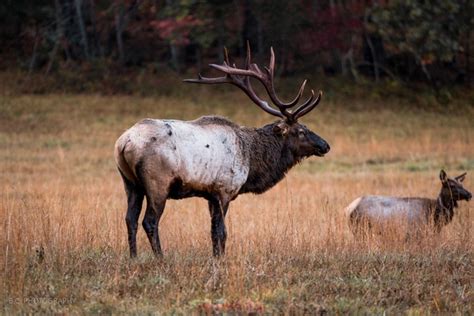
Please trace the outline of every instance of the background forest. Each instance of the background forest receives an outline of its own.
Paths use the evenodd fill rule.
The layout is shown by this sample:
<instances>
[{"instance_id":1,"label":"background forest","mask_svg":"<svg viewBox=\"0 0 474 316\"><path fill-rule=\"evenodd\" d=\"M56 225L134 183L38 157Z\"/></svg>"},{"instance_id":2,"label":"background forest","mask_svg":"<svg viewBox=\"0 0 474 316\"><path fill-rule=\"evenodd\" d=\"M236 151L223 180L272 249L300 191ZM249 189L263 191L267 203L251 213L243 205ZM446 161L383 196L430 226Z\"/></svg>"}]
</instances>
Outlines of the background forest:
<instances>
[{"instance_id":1,"label":"background forest","mask_svg":"<svg viewBox=\"0 0 474 316\"><path fill-rule=\"evenodd\" d=\"M469 85L472 81L473 65L472 58L474 15L473 2L468 0L420 1L396 0L392 1L330 0L303 0L299 1L267 0L116 0L112 1L96 0L5 0L0 3L1 69L20 69L25 72L52 75L62 83L62 89L87 90L83 82L121 77L131 79L139 73L159 76L171 70L181 73L191 69L193 73L207 67L208 62L223 61L223 47L227 46L232 56L243 59L247 40L251 46L258 63L267 60L270 46L274 47L277 56L278 74L285 76L305 74L322 77L340 75L355 81L368 80L379 81L385 79L402 83L425 82L435 89L456 85ZM127 92L126 84L106 87L112 93ZM53 88L49 86L39 88L39 92Z\"/></svg>"}]
</instances>

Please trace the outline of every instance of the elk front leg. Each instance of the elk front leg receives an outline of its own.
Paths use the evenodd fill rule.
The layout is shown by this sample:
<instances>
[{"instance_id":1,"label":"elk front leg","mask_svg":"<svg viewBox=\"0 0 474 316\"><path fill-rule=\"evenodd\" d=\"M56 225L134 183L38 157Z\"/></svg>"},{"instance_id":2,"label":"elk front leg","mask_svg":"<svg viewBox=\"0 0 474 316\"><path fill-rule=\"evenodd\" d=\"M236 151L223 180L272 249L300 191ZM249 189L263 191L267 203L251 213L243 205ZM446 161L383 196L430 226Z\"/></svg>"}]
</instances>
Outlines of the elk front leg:
<instances>
[{"instance_id":1,"label":"elk front leg","mask_svg":"<svg viewBox=\"0 0 474 316\"><path fill-rule=\"evenodd\" d=\"M223 203L223 202L217 199L209 199L209 209L211 217L211 236L213 247L213 256L218 257L225 253L225 246L227 234L225 224L225 217L229 204L228 202Z\"/></svg>"}]
</instances>

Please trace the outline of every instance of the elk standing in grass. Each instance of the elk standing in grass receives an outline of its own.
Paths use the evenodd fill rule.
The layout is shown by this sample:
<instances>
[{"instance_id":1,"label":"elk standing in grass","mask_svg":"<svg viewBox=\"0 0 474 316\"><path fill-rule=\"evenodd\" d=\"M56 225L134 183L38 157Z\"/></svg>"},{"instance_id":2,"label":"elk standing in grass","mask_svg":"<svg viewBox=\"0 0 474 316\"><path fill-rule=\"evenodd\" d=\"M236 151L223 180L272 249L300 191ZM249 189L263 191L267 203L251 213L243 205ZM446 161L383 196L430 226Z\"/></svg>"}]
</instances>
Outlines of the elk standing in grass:
<instances>
[{"instance_id":1,"label":"elk standing in grass","mask_svg":"<svg viewBox=\"0 0 474 316\"><path fill-rule=\"evenodd\" d=\"M283 178L288 170L306 157L315 156L322 156L328 152L330 148L327 142L303 125L298 123L298 119L316 107L321 98L321 91L316 98L313 90L311 95L305 102L294 109L302 95L306 81L302 85L295 99L288 103L284 103L276 96L273 83L275 60L272 48L270 66L263 71L250 61L250 50L248 49L245 70L230 65L227 55L223 65L210 64L213 69L223 72L226 76L214 78L205 78L199 75L199 79L184 81L193 83L212 84L230 83L242 89L250 99L266 112L281 119L277 121L259 128L242 127L224 118L216 116L207 116L191 121L144 119L136 124L119 137L115 146L115 159L124 183L128 201L126 220L130 253L132 257L136 256L136 235L139 216L144 198L146 196L147 205L143 222L143 227L156 255L162 254L158 227L167 199L179 199L197 196L208 200L211 219L211 238L215 257L225 252L226 230L224 221L230 202L240 194L250 192L260 194L272 187ZM251 86L250 77L257 79L265 88L271 100L277 108L272 107L265 101L260 99Z\"/></svg>"},{"instance_id":2,"label":"elk standing in grass","mask_svg":"<svg viewBox=\"0 0 474 316\"><path fill-rule=\"evenodd\" d=\"M461 174L453 179L449 178L444 170L441 170L440 177L442 187L437 199L410 197L367 196L360 197L353 201L346 209L346 213L349 218L349 224L354 234L358 234L365 228L369 229L375 226L383 229L385 225L400 219L402 221L395 224L404 223L411 230L429 225L439 232L441 228L451 222L454 215L454 209L458 206L457 201L464 200L469 201L473 195L462 186L466 173Z\"/></svg>"}]
</instances>

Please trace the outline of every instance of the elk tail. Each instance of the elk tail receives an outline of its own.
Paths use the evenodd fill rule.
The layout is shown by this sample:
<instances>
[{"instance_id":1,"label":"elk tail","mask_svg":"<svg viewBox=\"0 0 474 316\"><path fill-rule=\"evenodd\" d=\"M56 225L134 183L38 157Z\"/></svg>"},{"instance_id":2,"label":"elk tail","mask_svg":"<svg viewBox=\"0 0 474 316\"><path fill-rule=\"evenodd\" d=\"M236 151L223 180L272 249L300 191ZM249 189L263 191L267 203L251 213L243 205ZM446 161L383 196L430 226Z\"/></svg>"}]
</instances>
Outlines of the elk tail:
<instances>
[{"instance_id":1,"label":"elk tail","mask_svg":"<svg viewBox=\"0 0 474 316\"><path fill-rule=\"evenodd\" d=\"M360 197L350 203L345 209L345 215L349 218L351 218L353 214L352 214L353 212L358 206L362 198Z\"/></svg>"},{"instance_id":2,"label":"elk tail","mask_svg":"<svg viewBox=\"0 0 474 316\"><path fill-rule=\"evenodd\" d=\"M117 166L118 169L123 178L134 184L138 184L139 182L136 175L133 170L130 166L125 156L127 147L130 141L127 137L121 136L117 141L115 145L114 155Z\"/></svg>"}]
</instances>

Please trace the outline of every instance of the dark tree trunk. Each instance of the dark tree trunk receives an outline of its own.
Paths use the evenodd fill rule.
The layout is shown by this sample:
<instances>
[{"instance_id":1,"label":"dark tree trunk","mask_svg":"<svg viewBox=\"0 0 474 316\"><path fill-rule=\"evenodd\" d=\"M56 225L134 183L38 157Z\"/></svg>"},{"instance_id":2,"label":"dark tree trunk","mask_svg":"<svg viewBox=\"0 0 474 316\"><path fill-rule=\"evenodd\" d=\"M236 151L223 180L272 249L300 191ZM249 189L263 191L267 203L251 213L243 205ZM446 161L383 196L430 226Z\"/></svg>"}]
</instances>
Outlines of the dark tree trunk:
<instances>
[{"instance_id":1,"label":"dark tree trunk","mask_svg":"<svg viewBox=\"0 0 474 316\"><path fill-rule=\"evenodd\" d=\"M123 33L126 29L127 25L131 18L136 12L142 2L141 0L133 0L126 10L125 5L122 1L118 6L117 11L115 15L115 35L116 39L119 58L119 60L123 65L126 61L126 56L125 47L123 39Z\"/></svg>"},{"instance_id":2,"label":"dark tree trunk","mask_svg":"<svg viewBox=\"0 0 474 316\"><path fill-rule=\"evenodd\" d=\"M255 47L259 48L258 21L253 12L251 6L251 1L245 0L243 5L244 9L242 34L243 36L242 40L244 44L248 42L251 47ZM244 53L246 51L245 46L243 49Z\"/></svg>"},{"instance_id":3,"label":"dark tree trunk","mask_svg":"<svg viewBox=\"0 0 474 316\"><path fill-rule=\"evenodd\" d=\"M52 50L49 55L49 60L46 68L45 75L49 74L55 61L58 50L64 33L62 23L62 10L59 0L55 0L55 9L56 31L56 37L54 45Z\"/></svg>"},{"instance_id":4,"label":"dark tree trunk","mask_svg":"<svg viewBox=\"0 0 474 316\"><path fill-rule=\"evenodd\" d=\"M234 0L234 6L237 13L238 19L238 34L240 35L238 41L239 39L238 46L239 52L239 56L245 56L246 52L246 44L247 40L243 34L244 30L244 15L242 11L242 6L238 0Z\"/></svg>"},{"instance_id":5,"label":"dark tree trunk","mask_svg":"<svg viewBox=\"0 0 474 316\"><path fill-rule=\"evenodd\" d=\"M261 20L257 20L257 43L259 59L261 60L263 59L264 49L264 39L263 24Z\"/></svg>"},{"instance_id":6,"label":"dark tree trunk","mask_svg":"<svg viewBox=\"0 0 474 316\"><path fill-rule=\"evenodd\" d=\"M369 33L368 29L369 21L371 13L371 9L366 9L364 16L364 28L363 32L364 36L364 56L365 61L372 64L372 69L374 78L376 82L380 82L380 65L384 64L385 53L382 40L380 37Z\"/></svg>"},{"instance_id":7,"label":"dark tree trunk","mask_svg":"<svg viewBox=\"0 0 474 316\"><path fill-rule=\"evenodd\" d=\"M88 40L86 31L82 11L82 0L74 0L75 7L76 13L76 17L81 38L81 45L83 49L83 54L86 60L90 59Z\"/></svg>"},{"instance_id":8,"label":"dark tree trunk","mask_svg":"<svg viewBox=\"0 0 474 316\"><path fill-rule=\"evenodd\" d=\"M119 62L123 64L125 63L125 55L123 42L124 10L123 4L120 4L115 15L115 23L116 39L118 54Z\"/></svg>"},{"instance_id":9,"label":"dark tree trunk","mask_svg":"<svg viewBox=\"0 0 474 316\"><path fill-rule=\"evenodd\" d=\"M465 63L465 81L467 86L470 87L472 82L471 65L471 43L474 39L472 37L472 33L470 28L468 28L466 36L465 55L466 62Z\"/></svg>"},{"instance_id":10,"label":"dark tree trunk","mask_svg":"<svg viewBox=\"0 0 474 316\"><path fill-rule=\"evenodd\" d=\"M218 55L219 63L223 62L225 57L224 54L225 38L225 20L224 22L225 17L222 11L223 10L217 9L215 12L215 19L217 20L218 28L217 34L218 50Z\"/></svg>"},{"instance_id":11,"label":"dark tree trunk","mask_svg":"<svg viewBox=\"0 0 474 316\"><path fill-rule=\"evenodd\" d=\"M198 73L200 73L202 70L202 49L200 45L196 45L195 55L196 61L196 65Z\"/></svg>"},{"instance_id":12,"label":"dark tree trunk","mask_svg":"<svg viewBox=\"0 0 474 316\"><path fill-rule=\"evenodd\" d=\"M92 54L95 56L103 57L104 52L100 41L100 35L98 34L97 27L97 21L95 4L95 0L89 0L89 12L91 27L91 36L93 40L93 50Z\"/></svg>"},{"instance_id":13,"label":"dark tree trunk","mask_svg":"<svg viewBox=\"0 0 474 316\"><path fill-rule=\"evenodd\" d=\"M175 44L171 42L169 45L170 46L171 64L173 69L179 72L181 67L180 62L180 51L179 47ZM166 0L166 5L169 7L173 7L174 5L174 1L172 0Z\"/></svg>"},{"instance_id":14,"label":"dark tree trunk","mask_svg":"<svg viewBox=\"0 0 474 316\"><path fill-rule=\"evenodd\" d=\"M34 69L36 65L37 53L37 49L39 44L40 38L39 30L38 25L35 25L35 35L33 49L32 53L32 57L31 57L28 69L28 76L30 76Z\"/></svg>"}]
</instances>

